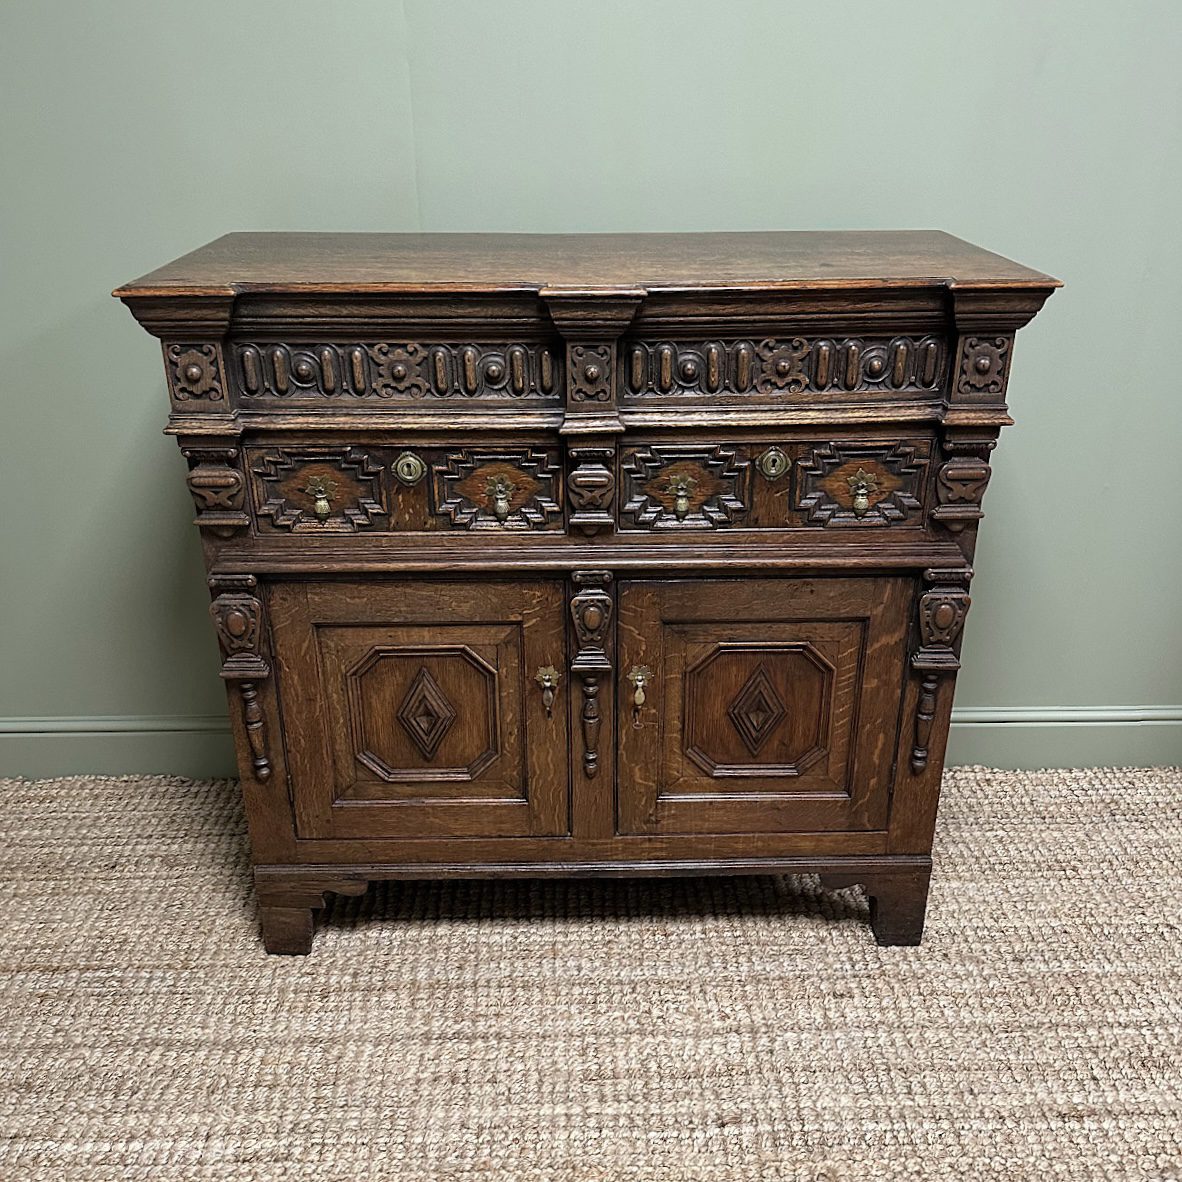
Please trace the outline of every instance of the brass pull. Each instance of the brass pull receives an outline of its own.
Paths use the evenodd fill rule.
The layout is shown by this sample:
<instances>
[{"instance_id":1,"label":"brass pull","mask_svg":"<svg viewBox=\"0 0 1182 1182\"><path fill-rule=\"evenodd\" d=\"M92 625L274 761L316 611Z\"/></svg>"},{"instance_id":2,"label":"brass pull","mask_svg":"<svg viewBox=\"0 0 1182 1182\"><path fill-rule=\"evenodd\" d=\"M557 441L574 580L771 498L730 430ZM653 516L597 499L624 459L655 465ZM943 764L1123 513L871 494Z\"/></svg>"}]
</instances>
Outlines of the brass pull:
<instances>
[{"instance_id":1,"label":"brass pull","mask_svg":"<svg viewBox=\"0 0 1182 1182\"><path fill-rule=\"evenodd\" d=\"M562 675L552 666L544 666L537 670L535 677L542 690L542 698L548 720L552 716L552 712L558 685Z\"/></svg>"},{"instance_id":2,"label":"brass pull","mask_svg":"<svg viewBox=\"0 0 1182 1182\"><path fill-rule=\"evenodd\" d=\"M640 714L647 700L645 691L652 677L652 672L648 666L634 666L629 672L627 676L633 687L633 726L637 728L641 727Z\"/></svg>"},{"instance_id":3,"label":"brass pull","mask_svg":"<svg viewBox=\"0 0 1182 1182\"><path fill-rule=\"evenodd\" d=\"M310 478L303 491L308 495L314 498L313 512L319 521L324 522L331 514L330 498L336 493L336 487L334 482L326 477L315 476Z\"/></svg>"},{"instance_id":4,"label":"brass pull","mask_svg":"<svg viewBox=\"0 0 1182 1182\"><path fill-rule=\"evenodd\" d=\"M510 511L510 498L515 489L514 485L501 475L489 479L486 485L486 493L492 503L493 514L500 523L506 520Z\"/></svg>"},{"instance_id":5,"label":"brass pull","mask_svg":"<svg viewBox=\"0 0 1182 1182\"><path fill-rule=\"evenodd\" d=\"M856 517L862 517L870 508L869 496L878 491L878 481L874 475L867 472L860 466L856 473L846 478L846 482L850 489L852 500L852 510Z\"/></svg>"},{"instance_id":6,"label":"brass pull","mask_svg":"<svg viewBox=\"0 0 1182 1182\"><path fill-rule=\"evenodd\" d=\"M681 521L688 515L690 504L689 498L697 483L692 477L684 476L677 476L671 480L667 490L675 497L674 514L677 520Z\"/></svg>"}]
</instances>

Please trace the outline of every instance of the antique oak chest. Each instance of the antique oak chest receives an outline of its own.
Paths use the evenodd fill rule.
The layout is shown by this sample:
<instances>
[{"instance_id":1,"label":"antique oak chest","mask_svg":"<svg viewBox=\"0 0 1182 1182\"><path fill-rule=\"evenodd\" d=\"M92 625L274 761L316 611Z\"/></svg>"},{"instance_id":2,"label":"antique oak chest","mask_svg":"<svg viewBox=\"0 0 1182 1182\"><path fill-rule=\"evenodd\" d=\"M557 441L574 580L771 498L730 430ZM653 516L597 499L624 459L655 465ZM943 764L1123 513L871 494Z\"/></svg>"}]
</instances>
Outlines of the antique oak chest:
<instances>
[{"instance_id":1,"label":"antique oak chest","mask_svg":"<svg viewBox=\"0 0 1182 1182\"><path fill-rule=\"evenodd\" d=\"M174 434L189 468L246 803L264 943L270 952L305 953L328 892L360 894L372 880L444 876L806 873L833 887L863 885L880 943L917 944L922 933L934 822L981 505L1005 406L1016 331L1037 312L1058 281L939 232L540 236L536 235L231 234L115 292L162 345Z\"/></svg>"}]
</instances>

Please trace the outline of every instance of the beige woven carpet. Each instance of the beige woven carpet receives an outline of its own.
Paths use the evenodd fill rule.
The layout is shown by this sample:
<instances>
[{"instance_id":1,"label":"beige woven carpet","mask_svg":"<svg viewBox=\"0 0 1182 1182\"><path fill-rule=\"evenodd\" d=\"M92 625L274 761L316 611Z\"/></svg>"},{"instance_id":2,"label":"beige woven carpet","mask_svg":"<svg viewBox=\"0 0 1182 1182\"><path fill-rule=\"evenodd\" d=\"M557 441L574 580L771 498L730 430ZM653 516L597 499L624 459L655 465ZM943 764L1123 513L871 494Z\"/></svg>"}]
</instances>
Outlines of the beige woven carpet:
<instances>
[{"instance_id":1,"label":"beige woven carpet","mask_svg":"<svg viewBox=\"0 0 1182 1182\"><path fill-rule=\"evenodd\" d=\"M0 1180L391 1180L880 1182L886 1179L1177 1179L1182 1176L1182 770L1006 773L964 768L947 776L926 942L921 949L881 949L872 944L859 891L823 894L810 879L393 885L335 907L307 959L266 958L257 939L240 807L233 784L145 778L2 782L6 908L0 955Z\"/></svg>"}]
</instances>

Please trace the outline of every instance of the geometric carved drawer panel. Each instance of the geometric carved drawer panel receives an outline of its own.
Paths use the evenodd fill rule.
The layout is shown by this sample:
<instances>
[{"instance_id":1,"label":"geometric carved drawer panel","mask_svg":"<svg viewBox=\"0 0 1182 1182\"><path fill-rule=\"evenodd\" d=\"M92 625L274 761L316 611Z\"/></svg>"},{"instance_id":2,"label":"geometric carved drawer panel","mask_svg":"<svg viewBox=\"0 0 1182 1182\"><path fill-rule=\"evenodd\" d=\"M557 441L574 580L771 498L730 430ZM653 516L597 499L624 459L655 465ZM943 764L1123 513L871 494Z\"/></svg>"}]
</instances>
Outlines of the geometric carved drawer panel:
<instances>
[{"instance_id":1,"label":"geometric carved drawer panel","mask_svg":"<svg viewBox=\"0 0 1182 1182\"><path fill-rule=\"evenodd\" d=\"M557 447L522 444L488 445L475 448L383 445L301 444L246 448L246 462L256 531L287 534L425 532L448 530L533 531L562 529L563 480Z\"/></svg>"},{"instance_id":2,"label":"geometric carved drawer panel","mask_svg":"<svg viewBox=\"0 0 1182 1182\"><path fill-rule=\"evenodd\" d=\"M910 438L900 441L858 440L778 440L706 443L683 440L664 440L623 446L619 463L619 530L646 532L904 526L921 528L932 444L928 438Z\"/></svg>"},{"instance_id":3,"label":"geometric carved drawer panel","mask_svg":"<svg viewBox=\"0 0 1182 1182\"><path fill-rule=\"evenodd\" d=\"M907 523L920 525L929 455L927 443L870 444L826 443L807 449L796 461L794 508L804 513L804 524L826 527L868 527Z\"/></svg>"}]
</instances>

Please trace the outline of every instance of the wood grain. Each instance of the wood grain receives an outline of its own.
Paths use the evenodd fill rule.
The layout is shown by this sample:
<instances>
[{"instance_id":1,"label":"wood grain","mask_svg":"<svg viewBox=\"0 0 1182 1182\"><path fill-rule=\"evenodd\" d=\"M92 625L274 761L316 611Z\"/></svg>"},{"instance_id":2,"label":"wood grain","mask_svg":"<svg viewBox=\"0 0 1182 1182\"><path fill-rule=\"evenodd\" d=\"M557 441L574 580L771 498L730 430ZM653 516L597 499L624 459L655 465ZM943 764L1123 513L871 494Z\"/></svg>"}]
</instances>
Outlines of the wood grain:
<instances>
[{"instance_id":1,"label":"wood grain","mask_svg":"<svg viewBox=\"0 0 1182 1182\"><path fill-rule=\"evenodd\" d=\"M949 285L972 287L1057 287L1060 281L940 231L772 231L695 234L386 234L230 233L114 291L119 298L157 294L219 295L253 291L277 292L524 291L550 288L675 290L685 288L717 290L771 290L781 287L819 288L852 286Z\"/></svg>"}]
</instances>

